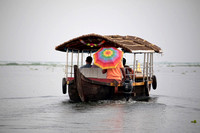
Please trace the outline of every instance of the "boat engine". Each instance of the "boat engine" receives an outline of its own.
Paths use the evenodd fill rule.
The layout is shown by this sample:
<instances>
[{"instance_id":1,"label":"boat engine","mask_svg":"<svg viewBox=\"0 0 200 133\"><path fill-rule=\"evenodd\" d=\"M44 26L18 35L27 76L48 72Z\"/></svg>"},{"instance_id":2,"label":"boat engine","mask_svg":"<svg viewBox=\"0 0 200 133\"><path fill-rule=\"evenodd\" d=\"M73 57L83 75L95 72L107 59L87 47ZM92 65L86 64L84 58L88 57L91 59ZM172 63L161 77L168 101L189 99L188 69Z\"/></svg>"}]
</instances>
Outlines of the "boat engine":
<instances>
[{"instance_id":1,"label":"boat engine","mask_svg":"<svg viewBox=\"0 0 200 133\"><path fill-rule=\"evenodd\" d=\"M129 93L132 92L133 88L133 84L132 86L133 81L129 79L126 79L123 84L123 89L125 93Z\"/></svg>"},{"instance_id":2,"label":"boat engine","mask_svg":"<svg viewBox=\"0 0 200 133\"><path fill-rule=\"evenodd\" d=\"M124 97L125 95L126 101L128 101L130 97L133 90L133 81L131 79L127 79L123 82L122 86L123 84Z\"/></svg>"}]
</instances>

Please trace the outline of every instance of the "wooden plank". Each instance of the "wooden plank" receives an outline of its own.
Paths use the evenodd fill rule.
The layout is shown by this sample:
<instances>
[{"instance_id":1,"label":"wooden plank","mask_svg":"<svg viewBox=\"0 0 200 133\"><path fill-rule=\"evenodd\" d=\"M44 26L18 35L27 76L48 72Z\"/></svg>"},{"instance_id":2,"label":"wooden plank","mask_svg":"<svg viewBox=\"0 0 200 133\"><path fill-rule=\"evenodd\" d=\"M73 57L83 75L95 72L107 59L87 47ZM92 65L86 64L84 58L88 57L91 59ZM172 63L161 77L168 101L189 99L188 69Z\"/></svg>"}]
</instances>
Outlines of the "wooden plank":
<instances>
[{"instance_id":1,"label":"wooden plank","mask_svg":"<svg viewBox=\"0 0 200 133\"><path fill-rule=\"evenodd\" d=\"M77 66L75 64L74 69L74 73L75 77L74 75L75 81L75 82L79 96L82 102L86 101L85 100L84 92L83 91L82 87L81 76L80 71L79 71Z\"/></svg>"}]
</instances>

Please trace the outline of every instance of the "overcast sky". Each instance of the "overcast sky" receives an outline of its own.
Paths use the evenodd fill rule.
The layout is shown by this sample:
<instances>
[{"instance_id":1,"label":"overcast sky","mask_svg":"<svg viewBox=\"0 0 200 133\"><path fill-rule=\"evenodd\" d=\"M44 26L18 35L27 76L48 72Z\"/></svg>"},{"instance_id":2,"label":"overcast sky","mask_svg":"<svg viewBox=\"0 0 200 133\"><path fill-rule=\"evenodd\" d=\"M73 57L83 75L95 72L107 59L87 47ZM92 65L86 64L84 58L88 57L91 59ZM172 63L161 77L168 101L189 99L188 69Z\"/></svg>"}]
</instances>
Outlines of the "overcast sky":
<instances>
[{"instance_id":1,"label":"overcast sky","mask_svg":"<svg viewBox=\"0 0 200 133\"><path fill-rule=\"evenodd\" d=\"M156 55L154 61L183 62L200 62L200 11L200 0L0 0L0 61L58 61L65 62L65 53L54 50L55 46L75 37L85 34L94 33L104 35L109 35L113 34L137 36L161 47L164 53L163 56Z\"/></svg>"}]
</instances>

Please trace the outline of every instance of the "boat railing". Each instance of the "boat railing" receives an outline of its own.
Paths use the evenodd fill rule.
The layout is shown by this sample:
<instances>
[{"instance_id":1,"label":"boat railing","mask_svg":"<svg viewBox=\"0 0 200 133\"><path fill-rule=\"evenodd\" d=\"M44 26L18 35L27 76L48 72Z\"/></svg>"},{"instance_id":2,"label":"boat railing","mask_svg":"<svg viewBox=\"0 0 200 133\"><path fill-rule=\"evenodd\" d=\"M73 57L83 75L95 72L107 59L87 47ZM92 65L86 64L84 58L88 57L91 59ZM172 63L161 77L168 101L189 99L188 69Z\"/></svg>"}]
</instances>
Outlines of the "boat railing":
<instances>
[{"instance_id":1,"label":"boat railing","mask_svg":"<svg viewBox=\"0 0 200 133\"><path fill-rule=\"evenodd\" d=\"M153 75L153 53L151 52L147 52L143 53L133 53L130 55L134 58L130 58L134 60L130 61L133 63L131 64L126 64L128 65L134 70L134 74L128 74L133 77L133 82L137 82L136 81L137 74L142 74L143 82L150 80L152 80L151 79ZM92 55L92 53L84 53L83 51L73 52L73 50L69 51L67 48L66 55L66 63L65 70L66 78L70 77L74 77L74 65L77 65L79 67L83 65L84 55ZM138 55L142 55L142 58L140 59L141 63L139 63L138 59ZM75 54L77 54L77 56L75 57L72 56ZM95 71L98 68L94 68ZM71 58L69 62L69 57ZM145 78L145 77L149 77L150 78ZM142 59L143 57L143 61L142 63ZM103 75L106 76L106 75L107 74ZM99 69L98 71L100 71ZM92 75L91 73L90 75Z\"/></svg>"}]
</instances>

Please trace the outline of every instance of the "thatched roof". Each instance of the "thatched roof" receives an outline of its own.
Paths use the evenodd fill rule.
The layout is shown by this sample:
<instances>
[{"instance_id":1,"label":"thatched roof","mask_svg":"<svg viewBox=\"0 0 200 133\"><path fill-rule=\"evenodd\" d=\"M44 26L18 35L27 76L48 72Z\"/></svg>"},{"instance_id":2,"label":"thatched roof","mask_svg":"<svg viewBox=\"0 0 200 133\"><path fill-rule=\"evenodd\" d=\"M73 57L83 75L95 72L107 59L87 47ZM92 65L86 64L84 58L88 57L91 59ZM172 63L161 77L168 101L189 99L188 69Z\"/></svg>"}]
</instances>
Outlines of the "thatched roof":
<instances>
[{"instance_id":1,"label":"thatched roof","mask_svg":"<svg viewBox=\"0 0 200 133\"><path fill-rule=\"evenodd\" d=\"M144 51L152 50L158 53L160 53L163 51L159 47L145 40L138 37L133 36L129 36L111 35L104 35L104 36L96 34L89 34L87 35L83 35L79 37L72 39L57 46L56 45L56 50L65 52L67 48L68 49L90 51L96 51L101 47L105 46L110 46L123 49L127 52L137 51L146 50ZM85 45L89 43L89 44L92 43L97 45L93 47L92 47Z\"/></svg>"}]
</instances>

